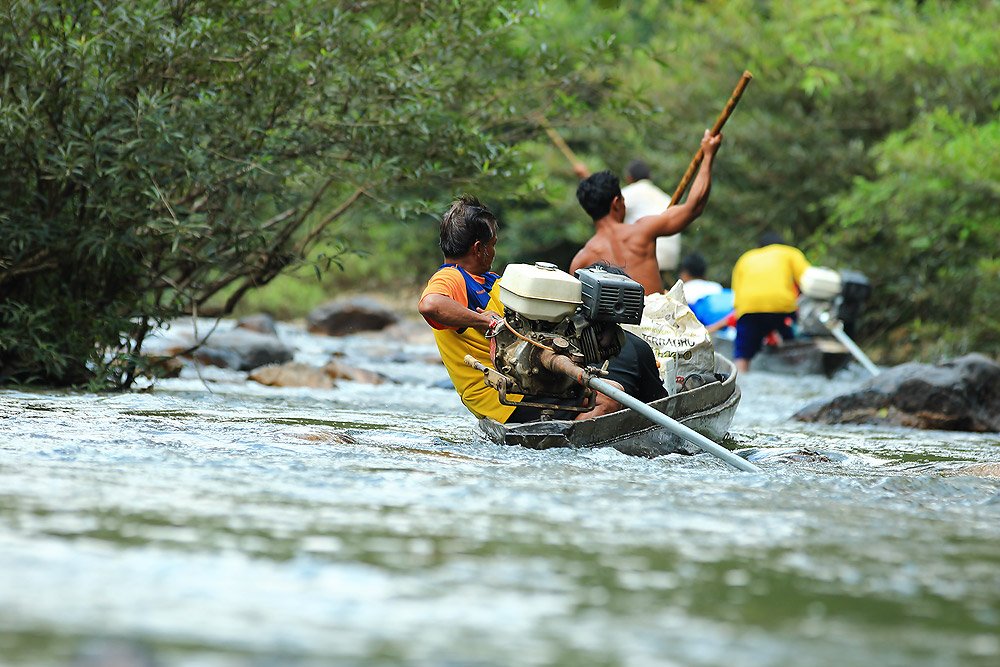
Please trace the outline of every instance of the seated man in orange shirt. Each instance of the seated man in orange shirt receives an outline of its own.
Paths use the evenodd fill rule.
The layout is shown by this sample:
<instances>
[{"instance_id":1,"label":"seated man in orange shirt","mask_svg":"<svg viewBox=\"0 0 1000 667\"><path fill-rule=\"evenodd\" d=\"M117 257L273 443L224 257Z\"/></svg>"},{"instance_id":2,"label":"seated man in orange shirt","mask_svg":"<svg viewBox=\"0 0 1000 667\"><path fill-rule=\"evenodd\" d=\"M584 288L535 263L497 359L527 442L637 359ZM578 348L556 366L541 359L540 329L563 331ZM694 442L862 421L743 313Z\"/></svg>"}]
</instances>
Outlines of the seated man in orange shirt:
<instances>
[{"instance_id":1,"label":"seated man in orange shirt","mask_svg":"<svg viewBox=\"0 0 1000 667\"><path fill-rule=\"evenodd\" d=\"M490 271L495 255L498 222L492 212L474 197L464 196L455 201L442 218L439 243L446 261L430 279L418 305L419 312L434 329L435 339L443 362L464 405L477 417L489 417L501 423L535 421L541 417L540 409L526 406L511 406L500 403L497 391L483 383L483 373L464 364L464 355L469 354L485 366L493 367L489 343L485 335L492 327L501 326L504 309L499 297L499 276ZM640 376L639 370L645 371L651 366L655 375L655 357L647 344L633 336L623 352L610 365L608 378L633 395L639 393L634 385ZM596 407L588 413L556 412L555 419L577 419L594 417L621 409L621 404L602 394L598 394ZM515 403L523 398L519 395L507 395ZM652 398L639 395L643 401Z\"/></svg>"}]
</instances>

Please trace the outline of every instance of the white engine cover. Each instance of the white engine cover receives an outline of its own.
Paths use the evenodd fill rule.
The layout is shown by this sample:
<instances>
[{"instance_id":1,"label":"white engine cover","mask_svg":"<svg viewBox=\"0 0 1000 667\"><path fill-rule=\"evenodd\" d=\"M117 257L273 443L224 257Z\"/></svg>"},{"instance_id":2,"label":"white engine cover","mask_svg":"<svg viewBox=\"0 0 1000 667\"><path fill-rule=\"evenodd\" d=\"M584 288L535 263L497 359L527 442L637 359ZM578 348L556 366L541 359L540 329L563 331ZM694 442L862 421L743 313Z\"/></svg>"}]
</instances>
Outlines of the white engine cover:
<instances>
[{"instance_id":1,"label":"white engine cover","mask_svg":"<svg viewBox=\"0 0 1000 667\"><path fill-rule=\"evenodd\" d=\"M839 273L832 269L821 267L809 267L803 274L800 286L803 295L820 300L831 300L840 294L842 289L842 281Z\"/></svg>"},{"instance_id":2,"label":"white engine cover","mask_svg":"<svg viewBox=\"0 0 1000 667\"><path fill-rule=\"evenodd\" d=\"M582 290L580 281L569 274L560 270L553 264L542 262L532 264L511 264L506 267L502 275L500 285L500 299L505 308L509 308L529 319L557 322L573 314L582 301L581 296Z\"/></svg>"}]
</instances>

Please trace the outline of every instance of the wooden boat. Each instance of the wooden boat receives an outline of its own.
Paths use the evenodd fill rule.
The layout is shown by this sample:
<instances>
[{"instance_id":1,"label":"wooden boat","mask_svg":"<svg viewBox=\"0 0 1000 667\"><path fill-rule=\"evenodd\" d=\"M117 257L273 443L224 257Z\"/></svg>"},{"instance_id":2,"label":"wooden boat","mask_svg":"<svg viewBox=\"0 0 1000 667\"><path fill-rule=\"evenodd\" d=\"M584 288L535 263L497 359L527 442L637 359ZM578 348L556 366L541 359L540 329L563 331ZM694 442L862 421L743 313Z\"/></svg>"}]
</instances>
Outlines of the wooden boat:
<instances>
[{"instance_id":1,"label":"wooden boat","mask_svg":"<svg viewBox=\"0 0 1000 667\"><path fill-rule=\"evenodd\" d=\"M479 419L479 427L496 444L517 445L539 450L559 447L580 448L612 447L626 454L651 457L673 453L694 454L701 450L632 410L627 409L593 419L576 421L553 420L515 424L503 424L487 418ZM725 379L654 401L650 406L725 447L724 438L733 419L741 397L735 366L727 359L716 352L716 373Z\"/></svg>"},{"instance_id":2,"label":"wooden boat","mask_svg":"<svg viewBox=\"0 0 1000 667\"><path fill-rule=\"evenodd\" d=\"M799 376L803 375L820 374L830 377L843 368L851 361L852 357L848 349L834 338L825 336L810 336L789 340L777 345L764 345L752 361L752 370ZM716 352L733 359L733 339L713 335L712 340Z\"/></svg>"}]
</instances>

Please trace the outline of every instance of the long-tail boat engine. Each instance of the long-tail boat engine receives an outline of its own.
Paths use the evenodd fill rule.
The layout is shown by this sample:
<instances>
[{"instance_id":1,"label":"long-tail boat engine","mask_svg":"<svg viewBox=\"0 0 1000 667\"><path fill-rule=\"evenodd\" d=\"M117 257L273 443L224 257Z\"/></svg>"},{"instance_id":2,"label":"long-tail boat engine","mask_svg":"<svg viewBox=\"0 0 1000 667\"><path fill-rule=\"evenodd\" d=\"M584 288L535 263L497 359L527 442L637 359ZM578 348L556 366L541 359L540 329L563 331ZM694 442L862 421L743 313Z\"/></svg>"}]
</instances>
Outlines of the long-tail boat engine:
<instances>
[{"instance_id":1,"label":"long-tail boat engine","mask_svg":"<svg viewBox=\"0 0 1000 667\"><path fill-rule=\"evenodd\" d=\"M828 335L832 324L839 321L848 335L853 335L854 328L865 302L871 293L871 288L866 275L856 271L843 270L839 272L821 267L811 267L803 274L799 304L798 324L804 334L817 336Z\"/></svg>"},{"instance_id":2,"label":"long-tail boat engine","mask_svg":"<svg viewBox=\"0 0 1000 667\"><path fill-rule=\"evenodd\" d=\"M625 336L620 324L639 324L644 306L644 291L641 285L628 277L596 267L578 270L575 277L560 270L553 264L540 262L533 264L511 264L506 267L500 283L500 299L505 308L504 322L492 334L491 350L495 370L486 371L486 382L499 391L501 402L510 404L506 394L524 394L520 405L587 411L592 406L592 390L582 386L575 376L585 368L594 373L621 351ZM580 398L580 403L566 402L567 398Z\"/></svg>"}]
</instances>

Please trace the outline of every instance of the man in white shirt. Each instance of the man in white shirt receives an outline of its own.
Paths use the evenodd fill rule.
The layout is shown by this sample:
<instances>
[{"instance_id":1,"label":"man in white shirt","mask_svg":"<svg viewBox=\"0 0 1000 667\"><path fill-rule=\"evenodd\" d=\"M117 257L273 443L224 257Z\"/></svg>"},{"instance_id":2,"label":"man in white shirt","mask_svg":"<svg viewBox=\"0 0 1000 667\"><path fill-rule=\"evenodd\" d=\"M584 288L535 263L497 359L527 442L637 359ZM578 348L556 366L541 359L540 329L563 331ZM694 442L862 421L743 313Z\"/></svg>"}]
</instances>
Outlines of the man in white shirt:
<instances>
[{"instance_id":1,"label":"man in white shirt","mask_svg":"<svg viewBox=\"0 0 1000 667\"><path fill-rule=\"evenodd\" d=\"M626 168L625 175L626 186L622 188L626 209L625 224L631 224L645 216L663 212L670 205L670 196L651 182L649 165L640 160L632 160ZM659 237L656 241L656 256L661 274L668 273L672 274L676 271L680 257L680 233L669 236Z\"/></svg>"}]
</instances>

